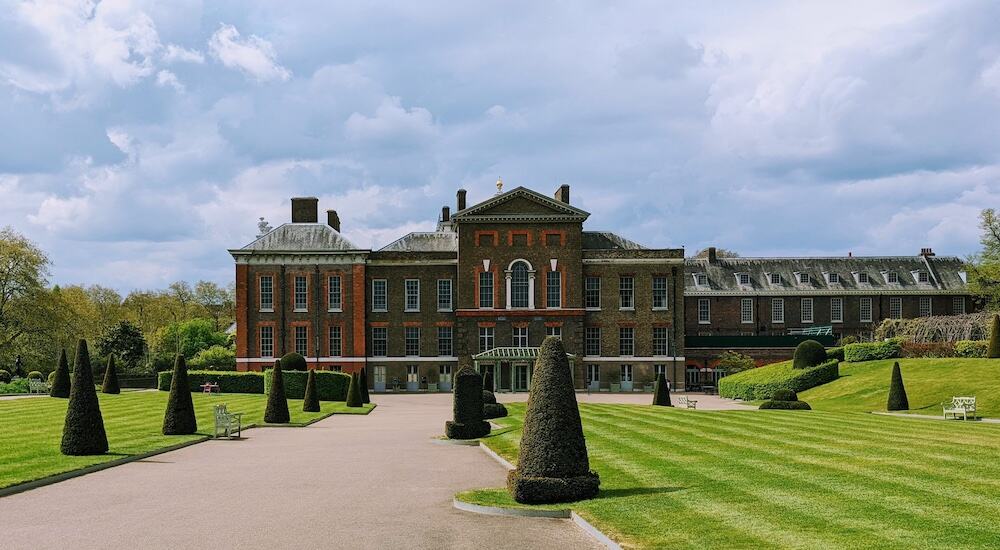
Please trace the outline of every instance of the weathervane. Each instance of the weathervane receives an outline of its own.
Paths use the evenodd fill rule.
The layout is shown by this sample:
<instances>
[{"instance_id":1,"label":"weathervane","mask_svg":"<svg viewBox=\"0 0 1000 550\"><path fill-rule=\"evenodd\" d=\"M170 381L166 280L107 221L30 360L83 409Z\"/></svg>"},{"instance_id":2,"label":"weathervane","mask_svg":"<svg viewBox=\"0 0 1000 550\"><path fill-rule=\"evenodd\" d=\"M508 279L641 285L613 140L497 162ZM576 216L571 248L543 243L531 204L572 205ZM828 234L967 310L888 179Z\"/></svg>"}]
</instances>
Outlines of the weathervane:
<instances>
[{"instance_id":1,"label":"weathervane","mask_svg":"<svg viewBox=\"0 0 1000 550\"><path fill-rule=\"evenodd\" d=\"M498 177L498 179L496 183L497 191L497 195L502 194L502 190L503 186L502 178Z\"/></svg>"}]
</instances>

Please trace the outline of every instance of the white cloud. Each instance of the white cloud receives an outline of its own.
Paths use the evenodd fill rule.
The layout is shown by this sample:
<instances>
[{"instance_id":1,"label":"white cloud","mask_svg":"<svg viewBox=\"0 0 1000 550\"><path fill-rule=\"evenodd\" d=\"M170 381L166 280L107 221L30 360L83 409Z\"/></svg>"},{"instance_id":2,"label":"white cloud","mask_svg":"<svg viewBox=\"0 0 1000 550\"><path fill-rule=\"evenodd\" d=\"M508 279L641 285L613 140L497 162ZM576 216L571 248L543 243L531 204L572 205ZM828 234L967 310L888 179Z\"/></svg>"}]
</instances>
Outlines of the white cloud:
<instances>
[{"instance_id":1,"label":"white cloud","mask_svg":"<svg viewBox=\"0 0 1000 550\"><path fill-rule=\"evenodd\" d=\"M160 70L157 74L157 85L162 87L169 86L179 92L184 92L185 88L174 73L168 70Z\"/></svg>"},{"instance_id":2,"label":"white cloud","mask_svg":"<svg viewBox=\"0 0 1000 550\"><path fill-rule=\"evenodd\" d=\"M356 112L350 115L345 124L345 131L348 138L355 141L408 142L416 142L431 138L438 132L431 114L427 109L416 107L407 109L402 106L400 98L396 97L385 97L376 109L373 116L367 116Z\"/></svg>"},{"instance_id":3,"label":"white cloud","mask_svg":"<svg viewBox=\"0 0 1000 550\"><path fill-rule=\"evenodd\" d=\"M168 64L179 63L189 63L200 64L204 63L204 56L200 51L188 49L172 44L168 44L165 49L163 56L163 60Z\"/></svg>"},{"instance_id":4,"label":"white cloud","mask_svg":"<svg viewBox=\"0 0 1000 550\"><path fill-rule=\"evenodd\" d=\"M290 71L278 64L276 52L269 41L252 34L245 39L241 38L239 31L232 25L221 23L219 29L213 34L208 43L211 54L227 67L236 69L259 82L276 81L287 81L291 75Z\"/></svg>"}]
</instances>

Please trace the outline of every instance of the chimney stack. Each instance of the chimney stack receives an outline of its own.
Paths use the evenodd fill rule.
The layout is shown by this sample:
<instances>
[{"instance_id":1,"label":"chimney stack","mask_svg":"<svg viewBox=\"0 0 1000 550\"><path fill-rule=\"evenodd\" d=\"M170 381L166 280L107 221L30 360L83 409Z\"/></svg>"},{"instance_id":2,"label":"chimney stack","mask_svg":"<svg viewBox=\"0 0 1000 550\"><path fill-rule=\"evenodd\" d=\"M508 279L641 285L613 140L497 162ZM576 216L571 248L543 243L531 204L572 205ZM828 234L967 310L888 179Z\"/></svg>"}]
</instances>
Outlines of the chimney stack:
<instances>
[{"instance_id":1,"label":"chimney stack","mask_svg":"<svg viewBox=\"0 0 1000 550\"><path fill-rule=\"evenodd\" d=\"M446 223L450 221L450 207L446 206L442 206L441 217L441 221Z\"/></svg>"},{"instance_id":2,"label":"chimney stack","mask_svg":"<svg viewBox=\"0 0 1000 550\"><path fill-rule=\"evenodd\" d=\"M314 197L294 197L291 199L292 215L292 223L317 223L318 219L318 199Z\"/></svg>"},{"instance_id":3,"label":"chimney stack","mask_svg":"<svg viewBox=\"0 0 1000 550\"><path fill-rule=\"evenodd\" d=\"M717 263L717 252L716 247L709 247L708 250L708 261L712 264Z\"/></svg>"},{"instance_id":4,"label":"chimney stack","mask_svg":"<svg viewBox=\"0 0 1000 550\"><path fill-rule=\"evenodd\" d=\"M461 211L466 209L466 201L467 191L464 189L459 189L457 192L457 211Z\"/></svg>"},{"instance_id":5,"label":"chimney stack","mask_svg":"<svg viewBox=\"0 0 1000 550\"><path fill-rule=\"evenodd\" d=\"M931 257L935 256L935 254L932 249L932 248L927 247L929 248L922 248L920 254L922 256L927 257Z\"/></svg>"},{"instance_id":6,"label":"chimney stack","mask_svg":"<svg viewBox=\"0 0 1000 550\"><path fill-rule=\"evenodd\" d=\"M327 210L328 225L332 228L339 233L341 230L341 223L338 215L336 210Z\"/></svg>"},{"instance_id":7,"label":"chimney stack","mask_svg":"<svg viewBox=\"0 0 1000 550\"><path fill-rule=\"evenodd\" d=\"M555 194L555 199L566 204L570 204L570 186L567 184L562 184L558 189Z\"/></svg>"}]
</instances>

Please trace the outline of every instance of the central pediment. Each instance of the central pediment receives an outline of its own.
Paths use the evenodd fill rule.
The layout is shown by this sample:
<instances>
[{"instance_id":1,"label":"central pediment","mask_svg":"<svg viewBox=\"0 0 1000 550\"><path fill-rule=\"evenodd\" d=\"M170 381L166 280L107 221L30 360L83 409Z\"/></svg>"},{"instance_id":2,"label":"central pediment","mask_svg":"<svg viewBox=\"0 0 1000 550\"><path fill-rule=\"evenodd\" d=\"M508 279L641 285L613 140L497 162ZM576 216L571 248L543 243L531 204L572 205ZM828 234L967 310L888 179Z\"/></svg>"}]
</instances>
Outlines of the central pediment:
<instances>
[{"instance_id":1,"label":"central pediment","mask_svg":"<svg viewBox=\"0 0 1000 550\"><path fill-rule=\"evenodd\" d=\"M510 191L498 195L456 213L452 218L455 222L480 221L514 222L519 221L575 221L582 222L589 217L589 213L558 200L546 196L524 187L518 187Z\"/></svg>"}]
</instances>

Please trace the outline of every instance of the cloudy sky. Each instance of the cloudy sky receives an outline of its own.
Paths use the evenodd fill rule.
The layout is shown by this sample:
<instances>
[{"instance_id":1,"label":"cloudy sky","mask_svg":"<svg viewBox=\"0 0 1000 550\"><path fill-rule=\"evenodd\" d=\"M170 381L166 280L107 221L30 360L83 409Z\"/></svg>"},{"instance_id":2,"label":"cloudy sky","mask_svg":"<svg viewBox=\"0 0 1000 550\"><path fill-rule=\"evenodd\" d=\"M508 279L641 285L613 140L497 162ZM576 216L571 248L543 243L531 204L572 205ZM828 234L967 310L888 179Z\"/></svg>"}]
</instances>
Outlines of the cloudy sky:
<instances>
[{"instance_id":1,"label":"cloudy sky","mask_svg":"<svg viewBox=\"0 0 1000 550\"><path fill-rule=\"evenodd\" d=\"M320 207L339 209L346 235L362 247L379 247L408 231L432 229L441 204L453 204L456 188L466 187L473 201L492 195L496 178L551 194L562 182L572 185L573 202L592 213L589 228L613 230L649 246L699 248L713 244L753 255L912 254L929 245L940 254L967 256L978 248L977 210L1000 202L1000 3L987 1L728 2L725 6L702 2L346 2L200 1L0 2L0 225L11 225L50 252L55 283L98 283L122 289L161 287L176 279L231 281L233 263L225 250L252 241L260 215L276 225L289 219L289 196L320 196Z\"/></svg>"}]
</instances>

